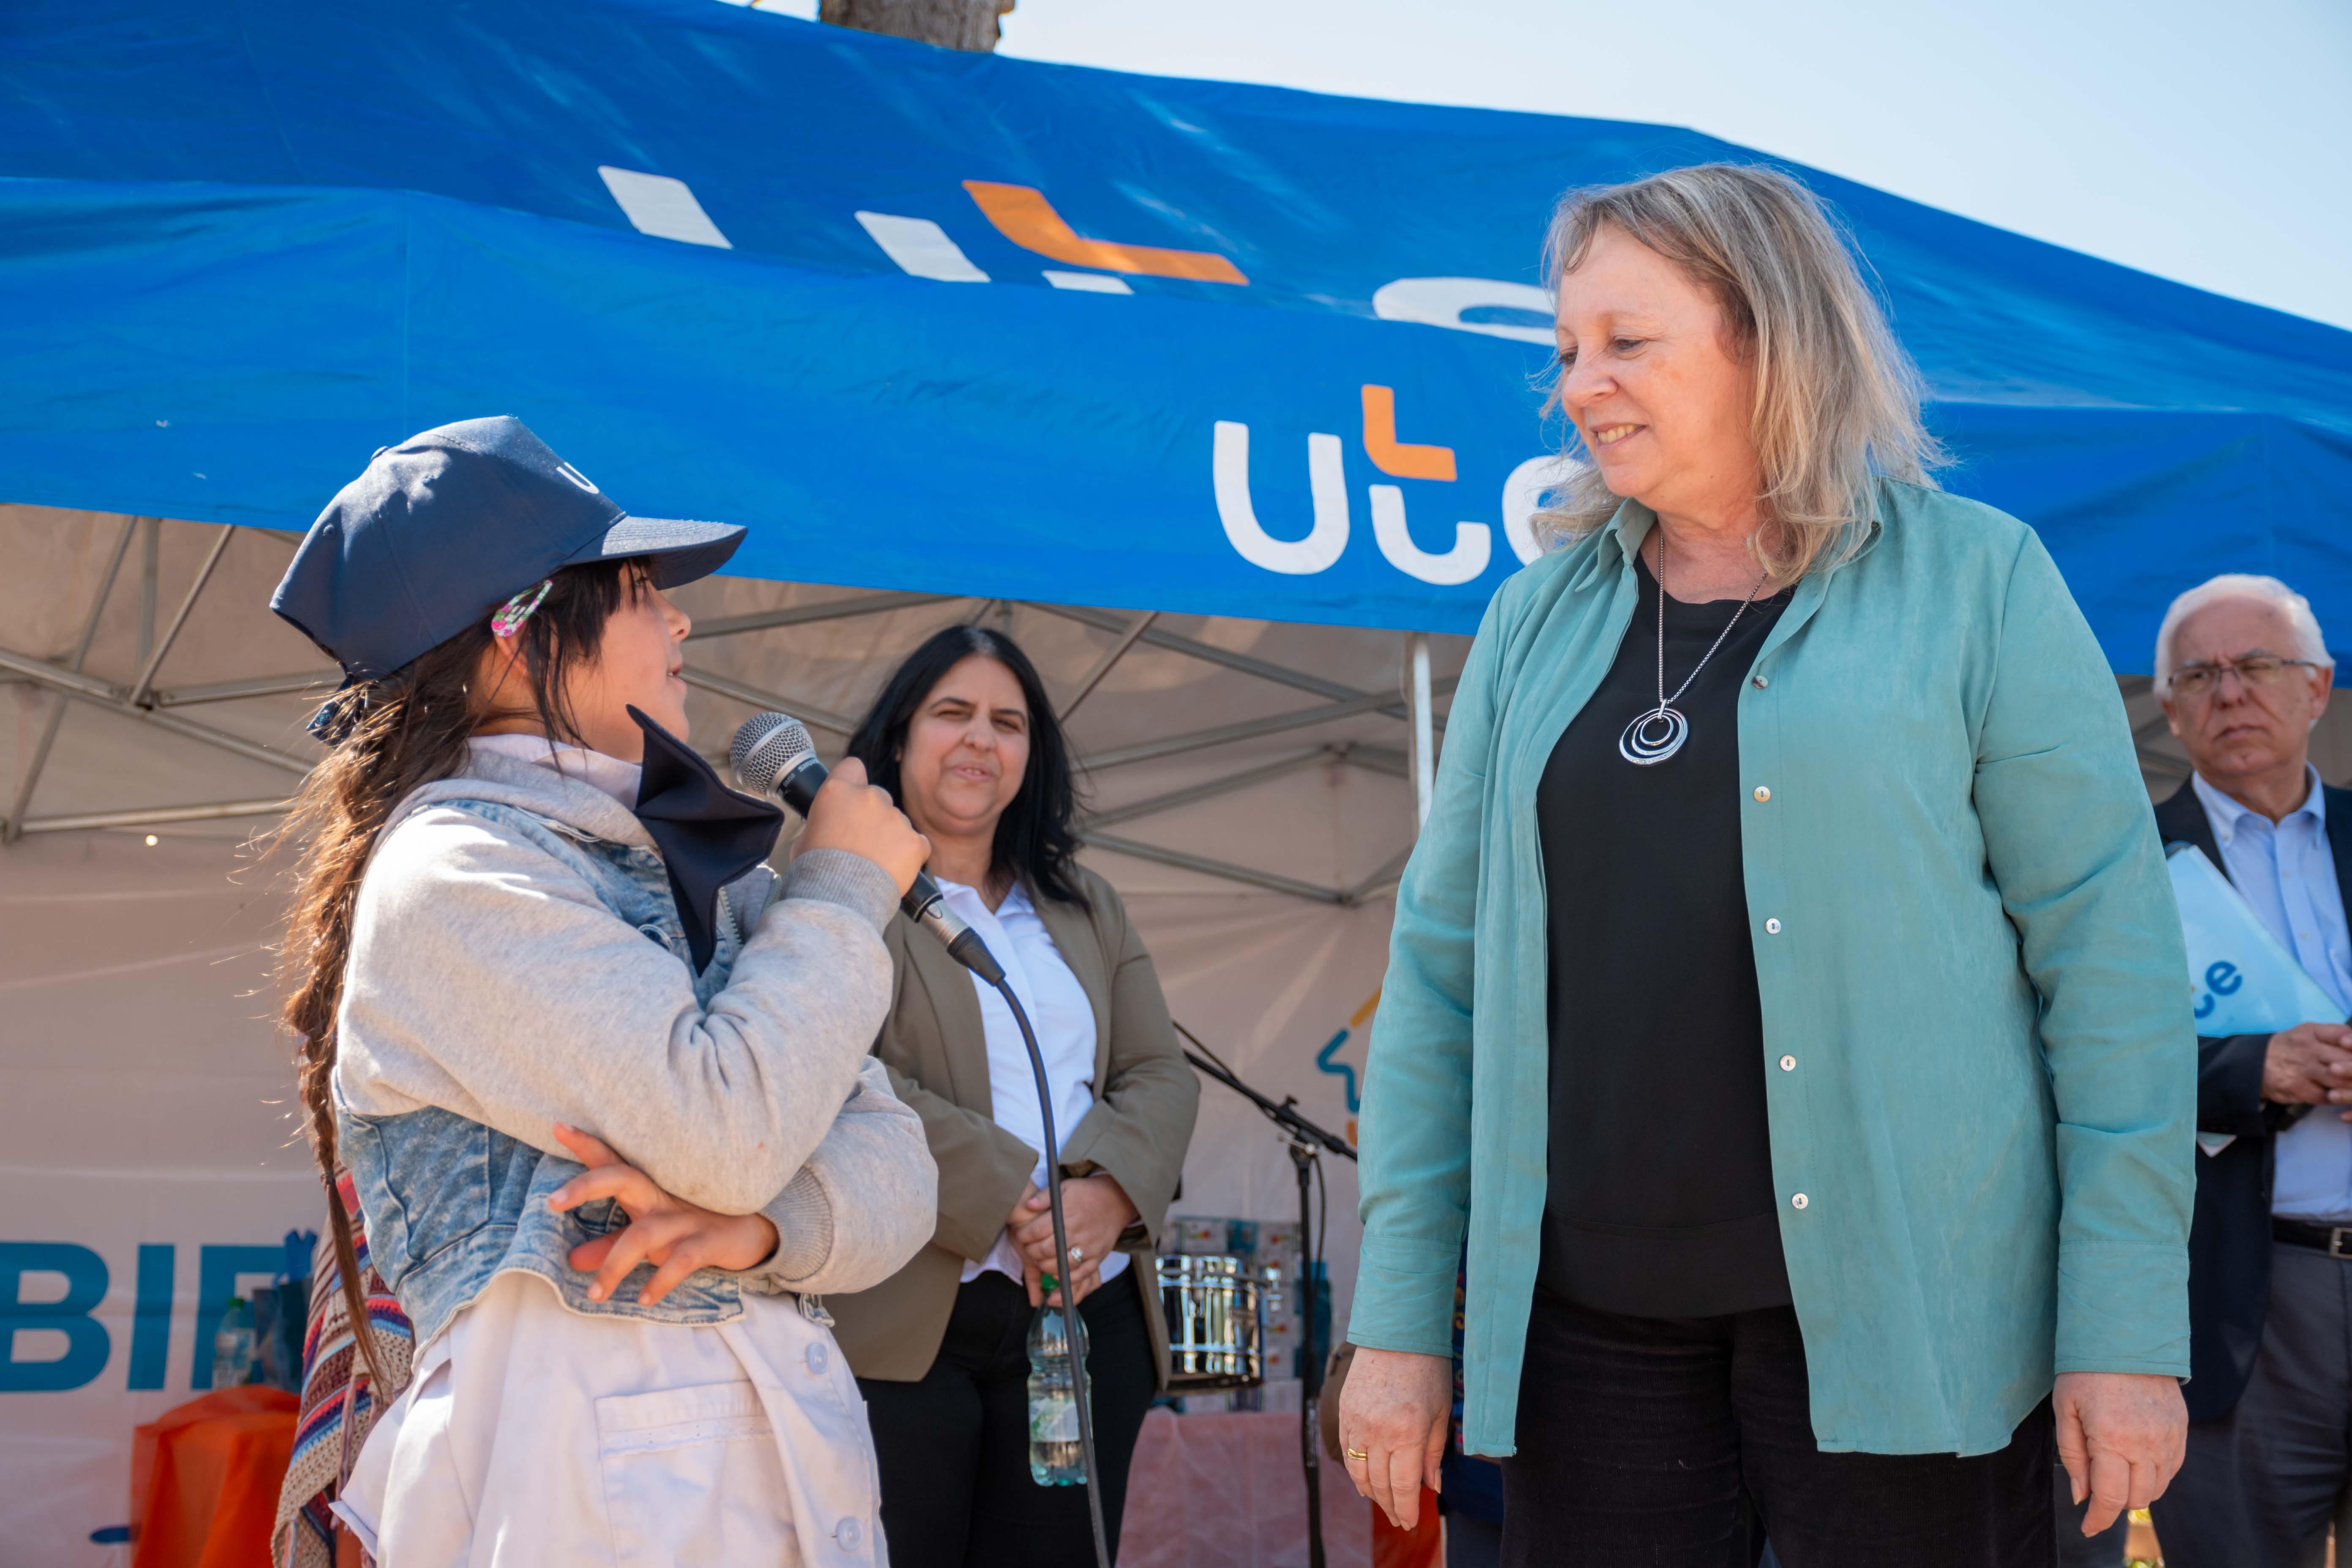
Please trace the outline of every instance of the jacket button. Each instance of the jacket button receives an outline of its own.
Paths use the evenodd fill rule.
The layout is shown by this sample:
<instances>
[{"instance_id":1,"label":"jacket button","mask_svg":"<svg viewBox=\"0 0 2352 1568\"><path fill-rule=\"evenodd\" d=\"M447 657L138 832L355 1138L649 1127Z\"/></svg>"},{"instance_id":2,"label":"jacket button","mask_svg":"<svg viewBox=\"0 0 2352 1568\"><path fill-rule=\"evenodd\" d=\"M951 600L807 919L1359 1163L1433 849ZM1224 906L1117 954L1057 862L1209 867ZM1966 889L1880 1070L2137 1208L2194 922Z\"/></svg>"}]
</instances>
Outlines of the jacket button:
<instances>
[{"instance_id":1,"label":"jacket button","mask_svg":"<svg viewBox=\"0 0 2352 1568\"><path fill-rule=\"evenodd\" d=\"M1771 798L1771 791L1768 786L1758 785L1753 792L1754 799L1760 803L1769 802Z\"/></svg>"},{"instance_id":2,"label":"jacket button","mask_svg":"<svg viewBox=\"0 0 2352 1568\"><path fill-rule=\"evenodd\" d=\"M1769 687L1769 679L1761 674L1752 676L1752 684L1756 689L1763 689Z\"/></svg>"},{"instance_id":3,"label":"jacket button","mask_svg":"<svg viewBox=\"0 0 2352 1568\"><path fill-rule=\"evenodd\" d=\"M826 1371L830 1362L826 1347L821 1343L813 1343L807 1348L804 1360L809 1370L813 1374L823 1375Z\"/></svg>"},{"instance_id":4,"label":"jacket button","mask_svg":"<svg viewBox=\"0 0 2352 1568\"><path fill-rule=\"evenodd\" d=\"M1809 1199L1806 1194L1797 1193L1791 1199L1792 1207L1801 1211L1809 1206Z\"/></svg>"},{"instance_id":5,"label":"jacket button","mask_svg":"<svg viewBox=\"0 0 2352 1568\"><path fill-rule=\"evenodd\" d=\"M862 1527L858 1520L853 1517L845 1519L837 1525L835 1534L837 1543L846 1552L855 1552L858 1551L862 1541Z\"/></svg>"},{"instance_id":6,"label":"jacket button","mask_svg":"<svg viewBox=\"0 0 2352 1568\"><path fill-rule=\"evenodd\" d=\"M1796 1065L1796 1058L1791 1055L1783 1055L1779 1061L1779 1066L1782 1071L1792 1071Z\"/></svg>"},{"instance_id":7,"label":"jacket button","mask_svg":"<svg viewBox=\"0 0 2352 1568\"><path fill-rule=\"evenodd\" d=\"M1765 930L1768 934L1778 934L1781 929L1781 921L1777 918L1769 918L1765 922Z\"/></svg>"}]
</instances>

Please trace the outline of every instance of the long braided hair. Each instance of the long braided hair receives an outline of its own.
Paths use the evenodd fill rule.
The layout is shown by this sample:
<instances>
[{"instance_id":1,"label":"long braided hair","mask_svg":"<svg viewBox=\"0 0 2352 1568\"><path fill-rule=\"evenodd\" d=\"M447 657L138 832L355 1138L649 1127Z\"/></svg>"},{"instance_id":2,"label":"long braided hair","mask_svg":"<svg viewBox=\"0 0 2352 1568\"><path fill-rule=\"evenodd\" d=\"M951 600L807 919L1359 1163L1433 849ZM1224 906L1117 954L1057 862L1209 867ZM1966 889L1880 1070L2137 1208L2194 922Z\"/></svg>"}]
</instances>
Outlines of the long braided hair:
<instances>
[{"instance_id":1,"label":"long braided hair","mask_svg":"<svg viewBox=\"0 0 2352 1568\"><path fill-rule=\"evenodd\" d=\"M338 1025L361 880L385 825L399 804L420 786L457 774L465 761L467 738L492 718L530 712L552 739L577 741L579 731L564 694L566 670L596 660L606 622L648 580L646 562L635 559L566 567L555 574L545 599L519 631L526 689L509 701L471 689L492 638L489 605L471 626L423 654L389 678L348 690L337 700L358 717L308 777L274 842L296 850L296 894L277 962L283 1021L295 1038L299 1093L311 1149L327 1188L331 1234L355 1342L377 1387L384 1386L347 1212L335 1189L340 1160L330 1081L337 1058Z\"/></svg>"}]
</instances>

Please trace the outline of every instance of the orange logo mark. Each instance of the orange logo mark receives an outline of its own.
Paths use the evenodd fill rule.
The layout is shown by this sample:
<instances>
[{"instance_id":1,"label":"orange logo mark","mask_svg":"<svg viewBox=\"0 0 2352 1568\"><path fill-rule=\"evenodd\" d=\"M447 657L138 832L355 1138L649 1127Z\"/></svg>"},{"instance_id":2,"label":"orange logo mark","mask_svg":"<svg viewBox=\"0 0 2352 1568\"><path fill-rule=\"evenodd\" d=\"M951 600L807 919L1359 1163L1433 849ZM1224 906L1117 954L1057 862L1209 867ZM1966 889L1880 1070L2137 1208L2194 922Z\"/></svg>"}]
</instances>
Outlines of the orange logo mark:
<instances>
[{"instance_id":1,"label":"orange logo mark","mask_svg":"<svg viewBox=\"0 0 2352 1568\"><path fill-rule=\"evenodd\" d=\"M1366 384L1361 387L1364 446L1372 463L1382 472L1392 476L1449 481L1457 479L1454 451L1448 447L1399 443L1395 437L1394 391L1387 386Z\"/></svg>"},{"instance_id":2,"label":"orange logo mark","mask_svg":"<svg viewBox=\"0 0 2352 1568\"><path fill-rule=\"evenodd\" d=\"M962 184L990 222L1013 243L1051 258L1075 265L1117 272L1246 285L1248 279L1226 258L1214 253L1127 245L1085 238L1076 234L1038 189L1020 185L968 180Z\"/></svg>"}]
</instances>

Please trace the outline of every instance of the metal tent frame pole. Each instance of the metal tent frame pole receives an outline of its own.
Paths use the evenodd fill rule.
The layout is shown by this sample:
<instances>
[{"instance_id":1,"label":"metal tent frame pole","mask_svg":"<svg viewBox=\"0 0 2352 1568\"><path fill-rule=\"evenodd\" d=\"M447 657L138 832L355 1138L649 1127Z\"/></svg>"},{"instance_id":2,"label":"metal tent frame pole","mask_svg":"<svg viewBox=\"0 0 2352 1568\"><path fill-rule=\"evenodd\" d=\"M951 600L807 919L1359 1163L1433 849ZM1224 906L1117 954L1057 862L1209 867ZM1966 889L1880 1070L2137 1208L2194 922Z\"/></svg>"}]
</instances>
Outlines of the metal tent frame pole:
<instances>
[{"instance_id":1,"label":"metal tent frame pole","mask_svg":"<svg viewBox=\"0 0 2352 1568\"><path fill-rule=\"evenodd\" d=\"M1356 742L1326 742L1273 761L1091 815L1082 839L1101 850L1332 906L1351 907L1389 895L1409 849L1353 887L1329 887L1110 833L1105 829L1255 785L1316 764L1339 764L1421 782L1415 769L1442 728L1433 704L1454 681L1428 679L1426 637L1416 637L1416 676L1406 701L1168 631L1156 610L1126 614L1087 607L929 593L887 591L851 594L813 604L705 619L688 634L694 642L962 602L968 624L1022 607L1106 632L1112 637L1063 703L1065 716L1087 701L1136 647L1149 647L1327 700L1319 705L1108 749L1076 760L1091 773L1230 745L1374 713L1407 722L1412 742L1405 750ZM161 688L157 679L239 529L222 524L172 618L156 635L160 519L128 518L80 647L68 666L0 647L0 680L26 680L68 699L285 772L307 775L313 762L181 715L176 709L331 689L340 677L332 670L298 671ZM0 822L0 843L25 833L133 827L274 815L291 802L260 798L31 817L29 798L52 747L36 747L13 812ZM91 677L81 666L132 537L143 528L137 676L127 685ZM845 739L856 721L708 668L689 665L684 679L706 693L758 708L791 710L814 728ZM299 538L273 530L247 529L290 545ZM62 713L62 700L46 725L52 741Z\"/></svg>"},{"instance_id":2,"label":"metal tent frame pole","mask_svg":"<svg viewBox=\"0 0 2352 1568\"><path fill-rule=\"evenodd\" d=\"M1434 735L1429 639L1425 633L1412 633L1408 639L1412 748L1411 756L1416 808L1415 833L1426 825L1433 801L1434 775Z\"/></svg>"},{"instance_id":3,"label":"metal tent frame pole","mask_svg":"<svg viewBox=\"0 0 2352 1568\"><path fill-rule=\"evenodd\" d=\"M155 676L178 638L237 530L235 524L224 524L167 629L156 644L125 699L132 706L146 706L148 695Z\"/></svg>"},{"instance_id":4,"label":"metal tent frame pole","mask_svg":"<svg viewBox=\"0 0 2352 1568\"><path fill-rule=\"evenodd\" d=\"M0 647L0 668L100 709L144 722L157 728L255 761L305 775L313 763L174 714L128 702L127 689L11 650Z\"/></svg>"},{"instance_id":5,"label":"metal tent frame pole","mask_svg":"<svg viewBox=\"0 0 2352 1568\"><path fill-rule=\"evenodd\" d=\"M0 823L0 842L12 842L23 833L27 810L59 731L68 700L61 692L55 696L42 730L27 760L10 812ZM103 574L68 667L77 675L82 671L130 544L143 520L128 518ZM142 615L152 601L153 554L151 549L148 563L149 576L142 602Z\"/></svg>"},{"instance_id":6,"label":"metal tent frame pole","mask_svg":"<svg viewBox=\"0 0 2352 1568\"><path fill-rule=\"evenodd\" d=\"M1112 669L1159 617L1160 612L1154 611L1143 615L1119 635L1115 643L1081 679L1072 696L1063 704L1060 718L1066 723L1070 716L1093 692Z\"/></svg>"}]
</instances>

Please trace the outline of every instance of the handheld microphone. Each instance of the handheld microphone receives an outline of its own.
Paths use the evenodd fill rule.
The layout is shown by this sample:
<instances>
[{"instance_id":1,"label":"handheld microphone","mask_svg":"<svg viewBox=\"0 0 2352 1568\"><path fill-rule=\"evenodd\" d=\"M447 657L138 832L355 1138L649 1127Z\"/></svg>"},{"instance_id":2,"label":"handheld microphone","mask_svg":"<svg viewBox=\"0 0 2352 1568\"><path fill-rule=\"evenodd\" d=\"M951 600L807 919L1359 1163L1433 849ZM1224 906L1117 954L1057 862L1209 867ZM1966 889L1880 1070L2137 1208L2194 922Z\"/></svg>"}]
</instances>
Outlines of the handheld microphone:
<instances>
[{"instance_id":1,"label":"handheld microphone","mask_svg":"<svg viewBox=\"0 0 2352 1568\"><path fill-rule=\"evenodd\" d=\"M749 793L781 802L804 818L830 773L818 757L805 726L784 713L765 711L739 727L730 747L730 760L740 784ZM1002 984L1004 973L980 936L949 908L940 887L927 872L919 872L900 901L908 919L940 941L951 957L992 985Z\"/></svg>"}]
</instances>

